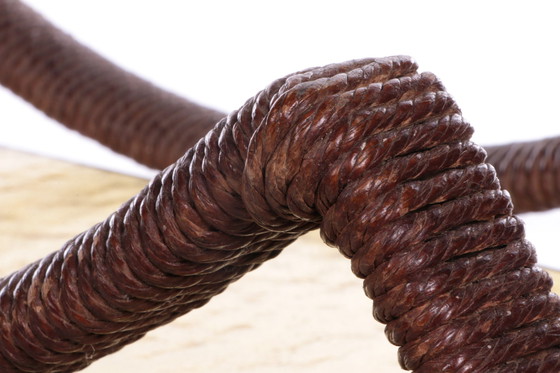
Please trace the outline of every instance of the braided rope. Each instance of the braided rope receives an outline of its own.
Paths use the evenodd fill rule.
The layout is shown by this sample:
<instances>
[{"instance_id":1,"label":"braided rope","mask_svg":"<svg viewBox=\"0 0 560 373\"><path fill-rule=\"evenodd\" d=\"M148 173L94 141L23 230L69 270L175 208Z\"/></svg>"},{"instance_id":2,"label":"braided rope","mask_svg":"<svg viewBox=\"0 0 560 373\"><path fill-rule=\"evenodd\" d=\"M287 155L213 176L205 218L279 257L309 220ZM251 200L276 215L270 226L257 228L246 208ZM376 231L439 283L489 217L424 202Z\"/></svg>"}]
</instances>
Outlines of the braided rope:
<instances>
[{"instance_id":1,"label":"braided rope","mask_svg":"<svg viewBox=\"0 0 560 373\"><path fill-rule=\"evenodd\" d=\"M512 193L512 198L515 205L516 212L539 211L560 207L560 138L556 137L536 141L517 143L499 146L487 147L488 155L488 162L495 166L503 187Z\"/></svg>"},{"instance_id":2,"label":"braided rope","mask_svg":"<svg viewBox=\"0 0 560 373\"><path fill-rule=\"evenodd\" d=\"M51 117L115 150L151 167L161 169L174 162L215 124L224 114L198 105L156 87L116 66L62 32L18 0L0 0L0 83L28 101Z\"/></svg>"},{"instance_id":3,"label":"braided rope","mask_svg":"<svg viewBox=\"0 0 560 373\"><path fill-rule=\"evenodd\" d=\"M493 169L484 163L485 151L469 141L473 129L462 119L456 104L433 74L416 72L417 66L406 56L355 61L306 70L276 81L222 121L178 161L164 170L141 192L104 221L71 240L59 251L0 280L0 366L4 372L66 372L79 369L141 337L144 333L202 305L248 271L279 254L284 247L305 232L320 227L323 239L351 260L353 273L364 279L365 292L374 302L373 316L385 324L388 340L400 346L399 357L402 367L415 372L551 372L560 370L560 304L556 295L550 293L551 279L535 265L535 251L524 238L522 222L511 214L512 207L508 193L501 191Z\"/></svg>"}]
</instances>

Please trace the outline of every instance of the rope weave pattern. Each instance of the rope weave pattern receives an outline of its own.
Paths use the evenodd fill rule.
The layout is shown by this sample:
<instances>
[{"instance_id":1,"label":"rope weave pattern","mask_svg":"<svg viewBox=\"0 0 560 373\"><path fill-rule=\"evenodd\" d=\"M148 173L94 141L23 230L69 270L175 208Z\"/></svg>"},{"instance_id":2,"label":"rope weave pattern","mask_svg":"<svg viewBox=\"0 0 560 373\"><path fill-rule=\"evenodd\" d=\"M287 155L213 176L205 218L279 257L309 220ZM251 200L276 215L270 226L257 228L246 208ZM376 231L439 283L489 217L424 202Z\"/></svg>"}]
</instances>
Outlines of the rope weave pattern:
<instances>
[{"instance_id":1,"label":"rope weave pattern","mask_svg":"<svg viewBox=\"0 0 560 373\"><path fill-rule=\"evenodd\" d=\"M16 0L0 0L0 83L27 100L51 117L115 150L151 167L161 169L176 161L225 114L195 104L173 94L160 89L130 73L124 71L62 32L25 5Z\"/></svg>"},{"instance_id":2,"label":"rope weave pattern","mask_svg":"<svg viewBox=\"0 0 560 373\"><path fill-rule=\"evenodd\" d=\"M69 372L77 369L140 338L144 333L202 305L248 271L275 256L302 233L320 227L323 239L351 260L353 273L364 279L365 293L374 300L373 317L386 324L388 340L400 346L399 357L402 367L415 372L551 372L560 370L560 302L550 291L551 279L535 265L535 251L524 238L522 222L511 214L512 206L508 193L501 190L493 168L484 163L485 151L469 141L473 130L462 118L455 103L432 73L416 73L417 65L406 56L355 61L306 70L276 81L222 121L178 161L164 170L140 193L103 222L82 233L48 257L0 280L0 366L4 372Z\"/></svg>"},{"instance_id":3,"label":"rope weave pattern","mask_svg":"<svg viewBox=\"0 0 560 373\"><path fill-rule=\"evenodd\" d=\"M112 149L150 167L162 169L175 161L200 138L206 134L225 114L193 103L156 87L116 66L62 32L25 5L16 0L0 0L0 82L50 116L69 127L97 140ZM548 139L538 142L487 147L488 163L495 165L503 187L511 193L516 212L539 211L560 206L560 173L557 166L560 162L558 154L558 139Z\"/></svg>"},{"instance_id":4,"label":"rope weave pattern","mask_svg":"<svg viewBox=\"0 0 560 373\"><path fill-rule=\"evenodd\" d=\"M542 211L554 208L560 207L560 137L555 137L536 141L510 144L499 146L487 147L488 155L488 162L495 166L503 187L511 192L516 212L535 211Z\"/></svg>"},{"instance_id":5,"label":"rope weave pattern","mask_svg":"<svg viewBox=\"0 0 560 373\"><path fill-rule=\"evenodd\" d=\"M306 70L276 81L222 121L178 161L160 173L148 186L103 222L71 240L57 252L0 280L0 371L5 372L72 372L142 337L144 333L202 305L248 271L279 254L283 248L308 230L320 228L323 239L351 260L353 273L364 279L365 293L374 300L373 317L386 324L389 341L400 346L399 359L403 368L417 372L555 372L560 370L559 298L550 293L551 280L535 266L535 252L524 238L522 222L511 214L510 196L501 190L493 169L484 163L485 151L468 141L473 130L462 118L456 105L433 74L417 74L415 64L406 56L383 59L368 59ZM61 122L149 166L163 168L176 159L224 115L167 93L124 71L79 44L16 0L0 0L0 82ZM496 165L505 187L513 192L517 212L557 207L557 138L540 142L488 148L489 162Z\"/></svg>"}]
</instances>

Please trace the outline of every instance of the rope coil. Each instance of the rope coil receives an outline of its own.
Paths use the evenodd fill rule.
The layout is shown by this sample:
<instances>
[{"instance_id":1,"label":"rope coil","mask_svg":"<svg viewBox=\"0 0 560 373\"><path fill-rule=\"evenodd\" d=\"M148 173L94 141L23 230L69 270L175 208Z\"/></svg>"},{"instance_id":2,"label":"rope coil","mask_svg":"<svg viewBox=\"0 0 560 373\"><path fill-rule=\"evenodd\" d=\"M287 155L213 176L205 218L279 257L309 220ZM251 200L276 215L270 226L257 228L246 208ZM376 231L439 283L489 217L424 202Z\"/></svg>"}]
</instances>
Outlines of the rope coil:
<instances>
[{"instance_id":1,"label":"rope coil","mask_svg":"<svg viewBox=\"0 0 560 373\"><path fill-rule=\"evenodd\" d=\"M473 129L465 122L455 102L432 73L418 73L416 63L406 56L351 61L307 70L279 79L222 120L178 160L156 176L145 189L102 222L67 242L60 250L0 280L0 367L3 372L71 372L142 337L145 333L203 305L237 279L275 256L302 234L320 227L322 239L350 259L353 273L364 280L365 294L373 299L373 317L386 324L386 335L398 346L401 367L416 372L554 372L560 370L560 301L551 291L552 282L548 275L537 267L534 249L524 238L523 224L513 213L509 194L501 189L493 167L485 163L486 151L470 141ZM132 126L128 134L140 133L139 142L121 150L142 160L153 133L177 133L185 122L165 125L193 110L206 119L195 120L196 132L221 115L190 106L178 115L182 102L164 95L146 111L137 111L161 93L136 81L137 88L117 92L106 100L97 100L115 88L102 79L90 81L95 71L129 81L130 75L120 75L97 57L83 67L46 70L41 57L44 50L19 41L17 17L43 23L30 10L12 0L1 0L0 5L0 53L20 51L0 61L0 81L31 100L54 117L61 118L69 94L82 94L88 107L68 121L94 116L83 128L94 125L95 120L152 123L150 118L163 121L145 131ZM106 141L122 131L117 125L109 131L101 130ZM123 95L130 98L130 105L109 105ZM45 46L49 54L59 47L52 43ZM160 144L174 143L175 139L166 137ZM169 160L180 146L162 158ZM62 43L77 47L64 36ZM161 102L177 103L171 109ZM52 72L71 74L64 78ZM192 141L191 134L180 137ZM167 164L159 159L153 165Z\"/></svg>"},{"instance_id":2,"label":"rope coil","mask_svg":"<svg viewBox=\"0 0 560 373\"><path fill-rule=\"evenodd\" d=\"M311 70L279 80L222 121L179 160L161 173L139 194L106 220L70 241L58 252L4 279L0 302L2 313L3 366L14 371L58 372L74 370L140 337L144 332L202 305L236 279L277 254L301 234L320 226L323 239L351 259L353 272L364 279L365 293L374 300L374 317L385 324L391 342L400 345L400 361L403 368L420 372L477 372L513 366L508 361L522 366L536 354L548 365L557 352L559 300L550 292L551 280L535 266L534 249L524 240L521 222L511 215L512 206L508 194L500 190L493 168L484 163L485 151L469 141L473 129L463 120L455 103L432 74L416 74L416 66L407 56L355 61Z\"/></svg>"}]
</instances>

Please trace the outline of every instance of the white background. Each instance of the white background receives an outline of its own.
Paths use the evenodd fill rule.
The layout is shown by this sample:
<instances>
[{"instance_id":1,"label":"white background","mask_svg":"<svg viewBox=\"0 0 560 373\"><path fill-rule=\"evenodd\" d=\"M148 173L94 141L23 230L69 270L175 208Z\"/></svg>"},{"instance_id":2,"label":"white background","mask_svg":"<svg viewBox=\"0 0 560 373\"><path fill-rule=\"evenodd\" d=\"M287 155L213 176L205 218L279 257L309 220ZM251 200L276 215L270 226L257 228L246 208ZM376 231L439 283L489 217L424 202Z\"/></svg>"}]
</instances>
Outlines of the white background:
<instances>
[{"instance_id":1,"label":"white background","mask_svg":"<svg viewBox=\"0 0 560 373\"><path fill-rule=\"evenodd\" d=\"M227 112L239 106L274 79L302 68L357 58L405 54L414 56L423 71L430 70L438 75L463 109L464 115L476 128L474 140L481 144L494 144L560 134L557 115L560 84L558 42L560 24L555 2L477 1L288 1L270 2L227 1L49 0L27 0L29 4L76 38L122 66L172 91ZM147 177L153 173L65 130L4 89L0 89L0 145L30 151ZM536 246L543 264L560 267L557 226L560 219L560 212L526 216L528 237Z\"/></svg>"}]
</instances>

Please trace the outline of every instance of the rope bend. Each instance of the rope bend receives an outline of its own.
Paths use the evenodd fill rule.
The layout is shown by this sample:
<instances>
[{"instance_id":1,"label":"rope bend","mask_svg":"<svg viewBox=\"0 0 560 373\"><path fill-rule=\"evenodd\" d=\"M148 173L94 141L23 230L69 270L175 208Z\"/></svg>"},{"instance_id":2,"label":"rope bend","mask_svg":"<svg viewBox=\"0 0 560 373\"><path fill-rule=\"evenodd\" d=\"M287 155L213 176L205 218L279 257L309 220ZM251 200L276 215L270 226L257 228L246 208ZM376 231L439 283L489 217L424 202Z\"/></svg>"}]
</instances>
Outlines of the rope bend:
<instances>
[{"instance_id":1,"label":"rope bend","mask_svg":"<svg viewBox=\"0 0 560 373\"><path fill-rule=\"evenodd\" d=\"M64 125L96 140L115 151L128 156L150 167L161 169L174 162L201 137L205 135L225 114L199 105L161 89L146 81L120 68L67 35L24 4L17 0L0 0L0 83ZM536 142L487 147L489 163L495 165L503 187L511 193L517 212L546 210L560 206L560 172L558 168L559 161L560 137Z\"/></svg>"},{"instance_id":2,"label":"rope bend","mask_svg":"<svg viewBox=\"0 0 560 373\"><path fill-rule=\"evenodd\" d=\"M501 190L493 169L485 163L485 151L469 141L473 129L464 121L457 106L433 74L416 72L417 65L405 56L382 59L368 59L310 69L279 79L223 120L176 162L164 170L141 192L104 221L66 243L62 249L0 280L0 367L3 372L67 372L77 370L143 336L148 331L202 305L248 271L280 253L283 248L309 230L320 228L323 239L351 260L352 271L364 281L365 294L374 300L373 317L386 324L387 338L400 347L399 360L403 368L417 372L555 372L560 369L558 298L550 292L551 280L535 266L535 251L524 238L522 222L512 214L510 196ZM0 0L0 82L56 119L147 165L162 168L174 161L223 115L167 93L124 71L74 41L18 1ZM541 142L488 148L490 163L495 164L505 186L516 198L516 211L557 207L557 138Z\"/></svg>"},{"instance_id":3,"label":"rope bend","mask_svg":"<svg viewBox=\"0 0 560 373\"><path fill-rule=\"evenodd\" d=\"M513 215L509 194L501 190L493 168L485 163L485 150L469 141L472 129L440 82L430 73L417 73L417 66L409 57L358 60L306 70L278 80L221 121L177 161L157 175L146 188L102 222L67 242L59 251L0 280L0 366L4 372L67 372L77 370L139 338L150 330L203 305L237 279L280 253L283 248L309 230L320 228L323 239L351 260L353 273L364 280L365 294L373 299L373 317L387 325L386 333L390 341L399 346L399 360L403 368L417 372L551 372L560 370L560 302L551 292L551 278L535 265L535 251L524 238L522 222Z\"/></svg>"}]
</instances>

